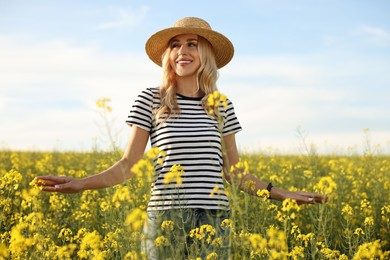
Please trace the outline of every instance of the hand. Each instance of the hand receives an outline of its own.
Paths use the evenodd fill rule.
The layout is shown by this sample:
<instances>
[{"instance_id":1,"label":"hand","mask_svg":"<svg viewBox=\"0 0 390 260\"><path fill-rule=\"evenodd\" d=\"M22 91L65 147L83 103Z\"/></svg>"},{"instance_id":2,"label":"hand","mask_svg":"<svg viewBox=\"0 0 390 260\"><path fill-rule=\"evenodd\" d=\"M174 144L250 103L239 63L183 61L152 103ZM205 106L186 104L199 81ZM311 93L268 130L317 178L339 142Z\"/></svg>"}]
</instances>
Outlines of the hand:
<instances>
[{"instance_id":1,"label":"hand","mask_svg":"<svg viewBox=\"0 0 390 260\"><path fill-rule=\"evenodd\" d=\"M296 200L297 204L299 205L304 204L327 203L329 199L327 196L321 194L309 192L305 192L300 191L296 192L289 192L286 197L291 199Z\"/></svg>"},{"instance_id":2,"label":"hand","mask_svg":"<svg viewBox=\"0 0 390 260\"><path fill-rule=\"evenodd\" d=\"M51 192L57 192L70 194L73 193L77 193L83 191L83 184L81 180L79 179L74 178L65 176L38 176L34 178L38 180L37 184L42 187L43 192L44 191Z\"/></svg>"}]
</instances>

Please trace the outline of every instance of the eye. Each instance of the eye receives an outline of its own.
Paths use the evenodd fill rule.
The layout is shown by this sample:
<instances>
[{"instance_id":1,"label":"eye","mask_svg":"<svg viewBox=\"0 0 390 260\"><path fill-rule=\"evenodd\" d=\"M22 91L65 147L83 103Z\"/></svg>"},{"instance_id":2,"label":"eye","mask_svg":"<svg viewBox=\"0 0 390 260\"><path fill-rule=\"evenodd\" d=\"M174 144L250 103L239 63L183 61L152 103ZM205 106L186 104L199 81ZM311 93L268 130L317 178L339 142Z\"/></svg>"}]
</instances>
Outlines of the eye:
<instances>
[{"instance_id":1,"label":"eye","mask_svg":"<svg viewBox=\"0 0 390 260\"><path fill-rule=\"evenodd\" d=\"M180 45L176 43L173 43L173 45L172 43L170 47L173 49L180 47Z\"/></svg>"},{"instance_id":2,"label":"eye","mask_svg":"<svg viewBox=\"0 0 390 260\"><path fill-rule=\"evenodd\" d=\"M186 45L189 47L197 47L198 46L197 42L190 42Z\"/></svg>"}]
</instances>

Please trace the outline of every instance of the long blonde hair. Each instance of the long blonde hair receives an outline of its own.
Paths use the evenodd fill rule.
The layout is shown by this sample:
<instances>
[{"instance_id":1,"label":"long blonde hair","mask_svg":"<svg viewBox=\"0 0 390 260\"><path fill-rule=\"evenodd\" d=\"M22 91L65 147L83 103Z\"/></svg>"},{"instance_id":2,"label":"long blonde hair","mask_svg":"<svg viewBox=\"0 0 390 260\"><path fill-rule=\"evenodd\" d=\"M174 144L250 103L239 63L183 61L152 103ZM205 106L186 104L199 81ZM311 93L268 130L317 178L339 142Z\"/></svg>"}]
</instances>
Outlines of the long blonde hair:
<instances>
[{"instance_id":1,"label":"long blonde hair","mask_svg":"<svg viewBox=\"0 0 390 260\"><path fill-rule=\"evenodd\" d=\"M198 36L198 50L201 64L197 72L197 78L196 76L198 90L204 93L204 97L202 99L202 107L206 110L207 97L217 89L216 83L218 78L218 69L216 64L214 52L211 45L207 40L200 36ZM160 87L160 106L156 113L156 117L158 121L161 119L166 120L173 115L179 114L180 110L177 103L176 96L176 75L169 62L169 58L171 50L169 46L164 53L162 58L163 72L163 77L162 84Z\"/></svg>"}]
</instances>

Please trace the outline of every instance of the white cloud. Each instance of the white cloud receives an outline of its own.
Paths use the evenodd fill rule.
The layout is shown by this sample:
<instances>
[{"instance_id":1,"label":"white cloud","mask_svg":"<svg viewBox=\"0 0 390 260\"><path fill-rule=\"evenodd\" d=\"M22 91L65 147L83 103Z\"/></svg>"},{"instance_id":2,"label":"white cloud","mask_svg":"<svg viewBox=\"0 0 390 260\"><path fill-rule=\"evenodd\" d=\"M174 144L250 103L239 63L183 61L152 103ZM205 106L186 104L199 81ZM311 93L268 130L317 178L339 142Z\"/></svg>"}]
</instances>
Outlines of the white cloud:
<instances>
[{"instance_id":1,"label":"white cloud","mask_svg":"<svg viewBox=\"0 0 390 260\"><path fill-rule=\"evenodd\" d=\"M92 139L98 135L98 127L94 121L99 119L95 111L95 100L104 97L112 98L113 116L116 120L113 128L127 128L124 122L133 100L140 91L147 87L154 86L159 83L160 78L159 69L147 60L146 54L126 53L109 53L94 47L77 47L65 41L55 41L42 44L34 44L24 43L8 38L0 38L0 69L2 73L0 80L0 116L2 120L0 131L0 144L7 147L18 149L28 149L32 147L43 149L49 149L55 147L59 143L64 143L64 147L75 148L82 145L86 149L91 147Z\"/></svg>"},{"instance_id":2,"label":"white cloud","mask_svg":"<svg viewBox=\"0 0 390 260\"><path fill-rule=\"evenodd\" d=\"M322 38L323 42L326 46L330 46L344 49L350 51L356 48L366 47L371 48L375 48L379 47L390 48L390 31L383 28L366 25L364 25L357 28L351 30L342 35L324 35Z\"/></svg>"},{"instance_id":3,"label":"white cloud","mask_svg":"<svg viewBox=\"0 0 390 260\"><path fill-rule=\"evenodd\" d=\"M390 32L382 28L370 26L362 26L357 30L357 34L362 36L368 44L369 43L374 44L378 46L386 47L390 47Z\"/></svg>"},{"instance_id":4,"label":"white cloud","mask_svg":"<svg viewBox=\"0 0 390 260\"><path fill-rule=\"evenodd\" d=\"M373 132L379 136L378 143L382 138L382 144L390 141L390 132L378 133L389 126L388 105L385 101L389 93L380 86L389 79L381 73L382 61L367 56L351 55L340 56L338 52L323 53L294 55L280 57L239 57L228 67L223 69L219 85L221 90L234 101L236 111L245 131L238 135L239 143L245 147L255 149L264 149L270 147L278 148L285 152L296 152L299 141L295 135L296 129L299 125L307 129L321 152L333 152L335 147L354 147L361 144L360 132L362 128L367 127L379 128ZM387 153L389 148L387 144Z\"/></svg>"},{"instance_id":5,"label":"white cloud","mask_svg":"<svg viewBox=\"0 0 390 260\"><path fill-rule=\"evenodd\" d=\"M314 72L311 68L292 57L286 56L278 56L253 56L252 57L244 56L236 57L226 70L231 77L246 78L254 78L271 77L279 79L292 81L296 83L312 83L311 76Z\"/></svg>"},{"instance_id":6,"label":"white cloud","mask_svg":"<svg viewBox=\"0 0 390 260\"><path fill-rule=\"evenodd\" d=\"M130 29L142 22L149 10L149 7L145 6L142 6L136 9L131 8L127 9L112 7L109 10L109 14L113 20L108 22L104 22L97 25L96 28L97 30L116 29Z\"/></svg>"},{"instance_id":7,"label":"white cloud","mask_svg":"<svg viewBox=\"0 0 390 260\"><path fill-rule=\"evenodd\" d=\"M0 116L2 120L0 131L0 145L16 149L51 149L59 147L63 149L88 149L92 146L94 138L102 136L96 123L99 119L94 110L96 98L111 97L113 110L112 115L115 120L112 128L120 132L121 148L126 143L128 127L123 123L136 95L145 88L159 84L162 70L150 62L145 53L111 53L94 46L78 47L68 41L60 40L39 44L31 44L0 36L0 69L3 73L0 79ZM296 152L299 142L295 135L296 128L300 125L307 130L314 142L324 148L337 145L352 146L360 143L360 132L362 127L373 127L365 121L368 117L385 123L386 115L381 107L375 108L345 106L344 102L365 97L365 93L359 91L359 87L343 88L353 76L363 74L358 70L351 72L348 60L338 60L336 55L296 55L292 56L265 57L257 56L249 57L237 56L234 61L221 71L220 90L233 100L244 131L237 136L241 148L257 148L273 147L284 152ZM380 136L385 143L390 139L387 132L379 133L377 129L372 136ZM361 121L362 126L356 128L344 126ZM364 60L368 64L375 64L374 60ZM380 96L383 92L370 90ZM345 118L352 120L345 124Z\"/></svg>"}]
</instances>

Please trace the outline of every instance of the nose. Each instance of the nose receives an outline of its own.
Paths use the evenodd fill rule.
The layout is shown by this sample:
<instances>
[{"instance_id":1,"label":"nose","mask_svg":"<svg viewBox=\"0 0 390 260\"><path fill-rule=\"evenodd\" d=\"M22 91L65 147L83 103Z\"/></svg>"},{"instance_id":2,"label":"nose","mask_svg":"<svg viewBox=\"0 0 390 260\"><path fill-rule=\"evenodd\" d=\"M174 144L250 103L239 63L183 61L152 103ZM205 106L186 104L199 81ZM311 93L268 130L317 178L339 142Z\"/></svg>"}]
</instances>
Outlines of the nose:
<instances>
[{"instance_id":1,"label":"nose","mask_svg":"<svg viewBox=\"0 0 390 260\"><path fill-rule=\"evenodd\" d=\"M187 54L187 49L185 44L184 44L180 46L178 53L178 55L183 55Z\"/></svg>"}]
</instances>

